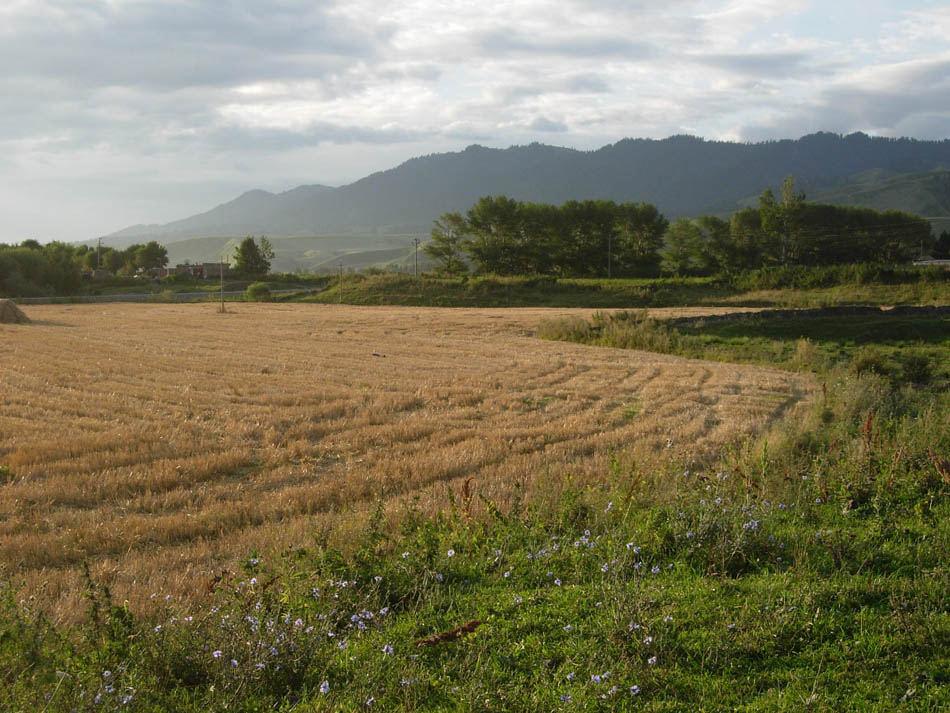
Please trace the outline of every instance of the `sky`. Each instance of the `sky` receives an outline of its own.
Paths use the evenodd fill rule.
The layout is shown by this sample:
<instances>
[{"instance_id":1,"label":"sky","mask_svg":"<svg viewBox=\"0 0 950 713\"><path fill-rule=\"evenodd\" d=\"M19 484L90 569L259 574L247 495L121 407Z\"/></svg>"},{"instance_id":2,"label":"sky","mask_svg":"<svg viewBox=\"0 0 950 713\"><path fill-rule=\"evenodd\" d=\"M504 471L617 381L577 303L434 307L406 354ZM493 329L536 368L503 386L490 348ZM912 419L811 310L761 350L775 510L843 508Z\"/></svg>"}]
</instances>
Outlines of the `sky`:
<instances>
[{"instance_id":1,"label":"sky","mask_svg":"<svg viewBox=\"0 0 950 713\"><path fill-rule=\"evenodd\" d=\"M628 138L662 138L678 134L745 142L798 137L818 131L939 139L950 138L950 2L855 0L478 0L0 0L0 242L92 239L137 223L164 223L204 211L257 187L276 192L307 184L342 185L420 155L461 150L472 143L501 148L535 142L588 150Z\"/></svg>"}]
</instances>

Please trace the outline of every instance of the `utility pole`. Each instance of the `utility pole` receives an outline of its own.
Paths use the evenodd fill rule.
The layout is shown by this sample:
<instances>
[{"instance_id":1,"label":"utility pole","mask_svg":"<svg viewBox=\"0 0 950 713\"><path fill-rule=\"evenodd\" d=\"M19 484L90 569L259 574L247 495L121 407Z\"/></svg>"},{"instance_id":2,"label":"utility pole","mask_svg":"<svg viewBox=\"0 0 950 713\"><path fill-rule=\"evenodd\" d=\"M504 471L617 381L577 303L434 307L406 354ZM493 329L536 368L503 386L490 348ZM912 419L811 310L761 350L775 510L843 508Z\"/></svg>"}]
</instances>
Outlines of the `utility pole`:
<instances>
[{"instance_id":1,"label":"utility pole","mask_svg":"<svg viewBox=\"0 0 950 713\"><path fill-rule=\"evenodd\" d=\"M413 241L415 246L414 253L414 276L418 279L418 253L419 239L415 237Z\"/></svg>"},{"instance_id":2,"label":"utility pole","mask_svg":"<svg viewBox=\"0 0 950 713\"><path fill-rule=\"evenodd\" d=\"M224 260L222 256L219 270L220 282L220 291L221 301L220 312L225 313L224 290L223 276L224 270Z\"/></svg>"},{"instance_id":3,"label":"utility pole","mask_svg":"<svg viewBox=\"0 0 950 713\"><path fill-rule=\"evenodd\" d=\"M341 260L339 267L339 303L343 305L343 263Z\"/></svg>"}]
</instances>

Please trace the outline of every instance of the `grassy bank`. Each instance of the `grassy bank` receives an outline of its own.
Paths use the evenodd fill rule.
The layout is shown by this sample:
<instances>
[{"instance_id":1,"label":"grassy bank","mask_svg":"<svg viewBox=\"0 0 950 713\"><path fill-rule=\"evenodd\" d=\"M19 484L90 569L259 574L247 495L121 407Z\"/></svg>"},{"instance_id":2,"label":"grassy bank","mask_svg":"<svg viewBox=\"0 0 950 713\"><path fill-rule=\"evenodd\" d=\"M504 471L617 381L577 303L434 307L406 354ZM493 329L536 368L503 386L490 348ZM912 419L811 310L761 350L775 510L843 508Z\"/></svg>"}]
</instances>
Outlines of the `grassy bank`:
<instances>
[{"instance_id":1,"label":"grassy bank","mask_svg":"<svg viewBox=\"0 0 950 713\"><path fill-rule=\"evenodd\" d=\"M472 483L445 493L445 512L432 519L411 507L386 512L381 504L352 557L334 551L320 532L278 558L263 560L249 552L242 570L209 582L206 604L187 608L157 590L153 614L137 618L90 579L88 621L79 627L54 628L27 598L16 598L8 586L0 614L0 709L14 711L129 710L146 711L373 710L544 711L573 710L940 711L950 708L950 573L946 557L950 547L950 414L945 341L932 337L945 323L916 323L899 329L841 322L788 325L694 325L673 330L639 325L660 350L713 349L702 340L719 340L717 357L776 362L817 371L827 387L819 402L758 439L735 444L710 463L683 462L648 471L618 459L599 485L578 488L568 474L553 475L546 497L501 510ZM902 355L909 347L936 355L928 379L915 378ZM637 319L604 317L587 328L601 340L609 324L637 326ZM867 367L868 348L880 350L879 366Z\"/></svg>"},{"instance_id":2,"label":"grassy bank","mask_svg":"<svg viewBox=\"0 0 950 713\"><path fill-rule=\"evenodd\" d=\"M908 270L897 275L840 271L831 277L820 275L817 268L803 277L799 271L781 278L770 273L746 275L735 279L704 277L641 279L594 279L538 277L505 277L491 276L447 278L428 274L417 276L389 273L367 274L348 274L344 276L342 301L348 304L468 307L522 307L539 306L605 308L628 308L700 306L816 307L838 305L872 304L889 305L950 304L950 270L945 280L941 272ZM341 301L339 279L330 281L318 292L288 296L287 300L326 303ZM807 278L821 286L800 286Z\"/></svg>"}]
</instances>

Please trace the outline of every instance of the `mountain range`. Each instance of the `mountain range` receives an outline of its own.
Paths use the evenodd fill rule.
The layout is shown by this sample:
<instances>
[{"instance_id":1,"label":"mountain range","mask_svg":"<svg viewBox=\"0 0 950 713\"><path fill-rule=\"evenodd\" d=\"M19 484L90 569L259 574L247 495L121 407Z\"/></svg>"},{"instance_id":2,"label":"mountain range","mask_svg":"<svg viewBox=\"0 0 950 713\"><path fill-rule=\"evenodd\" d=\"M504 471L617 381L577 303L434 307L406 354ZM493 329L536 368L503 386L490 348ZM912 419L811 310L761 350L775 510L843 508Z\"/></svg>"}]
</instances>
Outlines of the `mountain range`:
<instances>
[{"instance_id":1,"label":"mountain range","mask_svg":"<svg viewBox=\"0 0 950 713\"><path fill-rule=\"evenodd\" d=\"M652 203L668 218L729 213L750 202L766 187L778 188L786 175L793 175L810 200L906 210L950 224L950 162L950 140L934 141L872 137L862 133L842 135L821 132L793 140L746 143L712 141L681 135L661 140L626 139L590 152L536 143L499 150L473 144L463 151L422 156L341 187L305 185L278 194L255 189L206 212L163 225L137 225L103 237L103 244L118 247L155 239L169 247L170 259L214 259L238 237L266 234L273 240L280 269L308 269L368 251L381 251L389 261L405 261L415 236L426 236L434 220L447 211L466 211L482 195L504 195L521 200L559 204L568 200L601 199Z\"/></svg>"}]
</instances>

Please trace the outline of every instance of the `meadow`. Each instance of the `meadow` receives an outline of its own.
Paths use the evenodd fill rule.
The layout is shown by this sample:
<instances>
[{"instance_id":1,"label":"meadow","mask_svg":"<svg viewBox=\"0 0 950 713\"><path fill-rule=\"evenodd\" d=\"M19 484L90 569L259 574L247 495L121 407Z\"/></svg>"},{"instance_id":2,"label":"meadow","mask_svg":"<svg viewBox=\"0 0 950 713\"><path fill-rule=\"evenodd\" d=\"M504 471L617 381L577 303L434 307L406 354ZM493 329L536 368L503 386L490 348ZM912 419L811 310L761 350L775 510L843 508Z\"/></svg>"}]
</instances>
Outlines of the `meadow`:
<instances>
[{"instance_id":1,"label":"meadow","mask_svg":"<svg viewBox=\"0 0 950 713\"><path fill-rule=\"evenodd\" d=\"M75 621L86 612L81 564L135 612L148 608L149 597L158 590L180 600L199 601L211 580L253 552L271 554L319 539L340 547L356 540L377 498L391 511L418 497L421 511L432 514L444 508L444 492L469 480L471 488L504 508L517 493L528 498L551 491L568 473L580 483L603 481L612 463L667 463L702 459L755 433L816 393L814 379L767 368L704 363L657 355L538 341L533 334L548 310L427 310L309 305L230 305L224 315L208 304L169 305L31 306L32 325L1 328L0 357L3 408L0 417L0 562L18 587L45 602L54 622Z\"/></svg>"},{"instance_id":2,"label":"meadow","mask_svg":"<svg viewBox=\"0 0 950 713\"><path fill-rule=\"evenodd\" d=\"M661 322L710 310L599 313L588 310L452 310L271 304L230 306L226 315L207 304L30 308L33 326L0 328L5 406L0 417L4 566L0 574L0 709L12 711L725 711L943 711L950 707L950 428L950 332L942 315L842 319Z\"/></svg>"}]
</instances>

